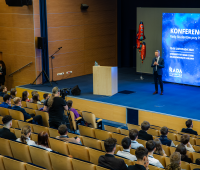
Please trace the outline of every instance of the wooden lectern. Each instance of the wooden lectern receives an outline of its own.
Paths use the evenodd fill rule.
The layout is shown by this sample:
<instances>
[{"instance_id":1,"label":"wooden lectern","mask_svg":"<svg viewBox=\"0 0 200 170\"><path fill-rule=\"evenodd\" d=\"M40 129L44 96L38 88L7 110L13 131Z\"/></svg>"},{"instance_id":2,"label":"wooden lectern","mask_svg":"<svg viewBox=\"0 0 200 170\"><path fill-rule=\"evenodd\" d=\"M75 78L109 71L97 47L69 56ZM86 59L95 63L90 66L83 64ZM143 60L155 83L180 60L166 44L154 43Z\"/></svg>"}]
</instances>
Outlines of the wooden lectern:
<instances>
[{"instance_id":1,"label":"wooden lectern","mask_svg":"<svg viewBox=\"0 0 200 170\"><path fill-rule=\"evenodd\" d=\"M111 96L117 93L118 93L118 69L117 67L101 66L93 66L93 94L100 95Z\"/></svg>"}]
</instances>

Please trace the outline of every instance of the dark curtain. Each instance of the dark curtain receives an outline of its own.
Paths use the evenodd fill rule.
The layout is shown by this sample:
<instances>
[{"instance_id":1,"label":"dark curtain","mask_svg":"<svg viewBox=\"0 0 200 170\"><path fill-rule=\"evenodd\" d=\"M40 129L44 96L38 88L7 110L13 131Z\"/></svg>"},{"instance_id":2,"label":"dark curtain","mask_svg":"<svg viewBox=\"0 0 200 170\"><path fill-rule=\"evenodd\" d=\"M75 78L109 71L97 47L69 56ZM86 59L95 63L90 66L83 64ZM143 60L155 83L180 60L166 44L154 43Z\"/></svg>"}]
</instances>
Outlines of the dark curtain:
<instances>
[{"instance_id":1,"label":"dark curtain","mask_svg":"<svg viewBox=\"0 0 200 170\"><path fill-rule=\"evenodd\" d=\"M48 45L48 33L47 29L48 31L47 24L47 13L46 4L46 0L41 0L39 1L40 9L40 23L41 37L44 37L44 48L42 50L42 54L41 52L42 56L41 55L42 59L42 70L44 70L49 78L49 62ZM42 82L44 83L48 81L45 76L43 72L42 78Z\"/></svg>"}]
</instances>

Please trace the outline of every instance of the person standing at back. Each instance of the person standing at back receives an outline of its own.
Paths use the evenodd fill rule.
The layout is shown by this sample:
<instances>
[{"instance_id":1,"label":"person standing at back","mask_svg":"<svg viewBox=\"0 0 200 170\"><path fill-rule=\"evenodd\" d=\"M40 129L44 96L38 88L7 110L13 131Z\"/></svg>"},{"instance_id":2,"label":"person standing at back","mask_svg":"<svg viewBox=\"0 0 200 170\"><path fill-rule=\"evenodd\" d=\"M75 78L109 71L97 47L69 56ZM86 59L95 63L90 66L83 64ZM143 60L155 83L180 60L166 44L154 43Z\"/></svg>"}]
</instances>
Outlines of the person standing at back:
<instances>
[{"instance_id":1,"label":"person standing at back","mask_svg":"<svg viewBox=\"0 0 200 170\"><path fill-rule=\"evenodd\" d=\"M149 141L147 140L153 140L153 139L152 135L151 135L146 132L148 131L150 127L150 123L146 121L143 121L142 125L141 123L141 129L143 129L139 131L138 139Z\"/></svg>"},{"instance_id":2,"label":"person standing at back","mask_svg":"<svg viewBox=\"0 0 200 170\"><path fill-rule=\"evenodd\" d=\"M155 84L155 92L152 94L158 94L158 80L159 80L161 91L161 95L163 95L163 86L162 77L163 71L162 73L162 68L164 68L164 59L160 57L160 52L161 51L157 50L155 52L155 58L153 58L152 62L151 67L153 67L154 82Z\"/></svg>"},{"instance_id":3,"label":"person standing at back","mask_svg":"<svg viewBox=\"0 0 200 170\"><path fill-rule=\"evenodd\" d=\"M0 85L4 85L5 83L6 67L5 64L1 59L0 62Z\"/></svg>"},{"instance_id":4,"label":"person standing at back","mask_svg":"<svg viewBox=\"0 0 200 170\"><path fill-rule=\"evenodd\" d=\"M12 117L9 115L5 115L7 116L4 116L2 120L4 127L0 129L0 137L3 138L10 140L15 140L17 139L14 133L10 132L10 128L12 127Z\"/></svg>"},{"instance_id":5,"label":"person standing at back","mask_svg":"<svg viewBox=\"0 0 200 170\"><path fill-rule=\"evenodd\" d=\"M65 114L64 115L64 110L68 110L68 107L66 101L62 98L60 96L60 91L58 87L54 87L52 90L52 94L50 98L45 101L44 106L44 111L48 111L49 113L49 125L52 129L53 128L59 129L57 128L62 124L67 124L68 120Z\"/></svg>"},{"instance_id":6,"label":"person standing at back","mask_svg":"<svg viewBox=\"0 0 200 170\"><path fill-rule=\"evenodd\" d=\"M186 133L193 134L194 135L198 135L198 133L192 129L193 127L193 123L191 119L188 119L185 124L186 124L187 128L183 128L181 132Z\"/></svg>"}]
</instances>

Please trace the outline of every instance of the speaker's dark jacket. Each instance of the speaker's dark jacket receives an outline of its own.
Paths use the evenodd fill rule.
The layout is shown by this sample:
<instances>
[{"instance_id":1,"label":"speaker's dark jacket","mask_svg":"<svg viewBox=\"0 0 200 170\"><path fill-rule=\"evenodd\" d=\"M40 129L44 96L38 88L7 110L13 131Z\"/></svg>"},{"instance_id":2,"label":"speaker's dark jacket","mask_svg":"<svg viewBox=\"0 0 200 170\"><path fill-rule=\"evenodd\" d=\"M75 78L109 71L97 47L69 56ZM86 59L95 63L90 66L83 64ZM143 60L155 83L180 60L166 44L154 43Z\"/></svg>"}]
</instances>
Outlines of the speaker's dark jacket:
<instances>
[{"instance_id":1,"label":"speaker's dark jacket","mask_svg":"<svg viewBox=\"0 0 200 170\"><path fill-rule=\"evenodd\" d=\"M159 65L157 67L157 71L158 75L162 75L163 73L162 68L164 68L164 59L161 57L160 56L158 63ZM154 63L157 59L156 56L152 61L151 67L153 67L153 75L156 70L156 65L153 65Z\"/></svg>"},{"instance_id":2,"label":"speaker's dark jacket","mask_svg":"<svg viewBox=\"0 0 200 170\"><path fill-rule=\"evenodd\" d=\"M146 131L142 130L140 130L138 135L138 139L149 141L147 140L153 140L153 139L152 135L148 134Z\"/></svg>"}]
</instances>

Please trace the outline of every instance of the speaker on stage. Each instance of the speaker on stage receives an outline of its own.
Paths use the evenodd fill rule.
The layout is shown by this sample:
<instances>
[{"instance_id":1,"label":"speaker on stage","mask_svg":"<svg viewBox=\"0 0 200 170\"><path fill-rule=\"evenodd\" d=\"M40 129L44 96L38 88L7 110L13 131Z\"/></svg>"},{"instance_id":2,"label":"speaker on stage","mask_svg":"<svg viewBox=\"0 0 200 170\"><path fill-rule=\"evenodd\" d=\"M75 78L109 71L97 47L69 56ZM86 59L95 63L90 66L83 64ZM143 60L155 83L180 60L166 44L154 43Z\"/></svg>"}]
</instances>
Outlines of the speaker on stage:
<instances>
[{"instance_id":1,"label":"speaker on stage","mask_svg":"<svg viewBox=\"0 0 200 170\"><path fill-rule=\"evenodd\" d=\"M81 91L79 87L78 86L77 84L76 86L71 89L71 94L74 95L80 95L81 93Z\"/></svg>"},{"instance_id":2,"label":"speaker on stage","mask_svg":"<svg viewBox=\"0 0 200 170\"><path fill-rule=\"evenodd\" d=\"M45 45L45 38L43 37L38 37L38 49L44 49Z\"/></svg>"},{"instance_id":3,"label":"speaker on stage","mask_svg":"<svg viewBox=\"0 0 200 170\"><path fill-rule=\"evenodd\" d=\"M5 0L7 5L10 6L21 6L21 7L25 5L32 5L32 0Z\"/></svg>"}]
</instances>

